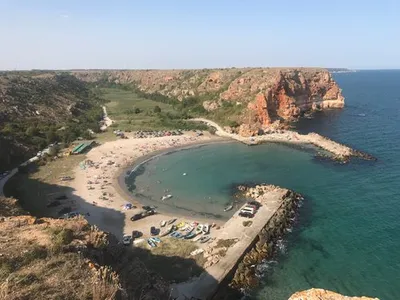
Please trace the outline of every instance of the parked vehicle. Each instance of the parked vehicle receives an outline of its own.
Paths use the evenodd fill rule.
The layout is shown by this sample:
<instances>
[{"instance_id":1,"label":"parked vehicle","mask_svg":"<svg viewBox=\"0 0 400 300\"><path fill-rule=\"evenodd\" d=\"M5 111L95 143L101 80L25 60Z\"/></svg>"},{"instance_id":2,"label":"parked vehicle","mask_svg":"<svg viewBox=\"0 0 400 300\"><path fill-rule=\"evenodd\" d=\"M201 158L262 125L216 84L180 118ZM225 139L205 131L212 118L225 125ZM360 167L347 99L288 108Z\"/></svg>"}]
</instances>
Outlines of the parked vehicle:
<instances>
[{"instance_id":1,"label":"parked vehicle","mask_svg":"<svg viewBox=\"0 0 400 300\"><path fill-rule=\"evenodd\" d=\"M142 232L134 230L133 232L132 230L132 238L134 239L139 238L143 235Z\"/></svg>"},{"instance_id":2,"label":"parked vehicle","mask_svg":"<svg viewBox=\"0 0 400 300\"><path fill-rule=\"evenodd\" d=\"M127 246L131 244L132 242L132 236L128 235L124 235L123 238L123 244Z\"/></svg>"},{"instance_id":3,"label":"parked vehicle","mask_svg":"<svg viewBox=\"0 0 400 300\"><path fill-rule=\"evenodd\" d=\"M153 225L150 229L150 232L152 236L158 235L160 231L159 229L158 229L154 226Z\"/></svg>"},{"instance_id":4,"label":"parked vehicle","mask_svg":"<svg viewBox=\"0 0 400 300\"><path fill-rule=\"evenodd\" d=\"M134 221L139 220L143 218L143 216L140 212L139 214L136 214L131 217L131 221Z\"/></svg>"},{"instance_id":5,"label":"parked vehicle","mask_svg":"<svg viewBox=\"0 0 400 300\"><path fill-rule=\"evenodd\" d=\"M254 214L250 213L251 212L241 210L239 213L239 216L249 218L253 218L254 216Z\"/></svg>"}]
</instances>

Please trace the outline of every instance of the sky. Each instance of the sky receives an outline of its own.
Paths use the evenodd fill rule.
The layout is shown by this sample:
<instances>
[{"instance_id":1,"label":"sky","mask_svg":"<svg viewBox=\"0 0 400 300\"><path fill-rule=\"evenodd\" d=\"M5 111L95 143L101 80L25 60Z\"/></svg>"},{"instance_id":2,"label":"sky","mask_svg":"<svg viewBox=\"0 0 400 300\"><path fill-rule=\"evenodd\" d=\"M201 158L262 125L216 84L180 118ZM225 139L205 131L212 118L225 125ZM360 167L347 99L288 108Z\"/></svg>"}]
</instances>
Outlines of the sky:
<instances>
[{"instance_id":1,"label":"sky","mask_svg":"<svg viewBox=\"0 0 400 300\"><path fill-rule=\"evenodd\" d=\"M332 1L300 0L273 1L233 0L167 0L159 1L145 0L115 1L95 0L0 0L0 70L29 69L162 69L240 67L345 67L355 69L400 69L400 0L361 1L357 0L336 0Z\"/></svg>"}]
</instances>

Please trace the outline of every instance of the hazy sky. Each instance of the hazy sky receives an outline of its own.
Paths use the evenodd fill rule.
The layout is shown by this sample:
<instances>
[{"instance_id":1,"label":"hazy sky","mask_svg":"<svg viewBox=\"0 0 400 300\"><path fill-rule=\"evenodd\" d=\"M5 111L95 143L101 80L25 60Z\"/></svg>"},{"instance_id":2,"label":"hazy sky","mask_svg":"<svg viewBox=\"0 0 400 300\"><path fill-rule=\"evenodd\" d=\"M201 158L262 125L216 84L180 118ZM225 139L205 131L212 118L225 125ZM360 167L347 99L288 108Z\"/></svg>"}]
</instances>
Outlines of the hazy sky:
<instances>
[{"instance_id":1,"label":"hazy sky","mask_svg":"<svg viewBox=\"0 0 400 300\"><path fill-rule=\"evenodd\" d=\"M212 0L164 0L160 1L142 0L119 1L91 0L0 0L0 69L33 69L100 68L193 68L263 66L310 66L364 68L400 68L400 0L353 0L335 0L331 1L311 0L238 1Z\"/></svg>"}]
</instances>

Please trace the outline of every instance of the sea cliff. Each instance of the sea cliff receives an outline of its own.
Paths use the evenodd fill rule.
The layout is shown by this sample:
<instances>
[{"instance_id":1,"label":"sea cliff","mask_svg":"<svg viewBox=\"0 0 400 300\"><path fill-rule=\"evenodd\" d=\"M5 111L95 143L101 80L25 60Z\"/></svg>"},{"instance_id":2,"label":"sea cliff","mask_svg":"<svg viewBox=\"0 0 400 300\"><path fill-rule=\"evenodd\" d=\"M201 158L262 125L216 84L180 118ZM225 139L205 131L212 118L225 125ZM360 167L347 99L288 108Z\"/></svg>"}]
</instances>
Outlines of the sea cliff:
<instances>
[{"instance_id":1,"label":"sea cliff","mask_svg":"<svg viewBox=\"0 0 400 300\"><path fill-rule=\"evenodd\" d=\"M316 68L231 68L227 69L173 70L89 71L76 71L71 74L82 80L90 82L106 82L118 84L134 84L139 90L148 94L158 94L181 101L189 99L193 102L198 101L207 112L222 111L229 107L229 112L222 117L239 125L244 124L251 130L255 132L259 129L265 129L275 122L284 122L295 121L305 113L309 111L344 107L344 99L340 88L326 69Z\"/></svg>"}]
</instances>

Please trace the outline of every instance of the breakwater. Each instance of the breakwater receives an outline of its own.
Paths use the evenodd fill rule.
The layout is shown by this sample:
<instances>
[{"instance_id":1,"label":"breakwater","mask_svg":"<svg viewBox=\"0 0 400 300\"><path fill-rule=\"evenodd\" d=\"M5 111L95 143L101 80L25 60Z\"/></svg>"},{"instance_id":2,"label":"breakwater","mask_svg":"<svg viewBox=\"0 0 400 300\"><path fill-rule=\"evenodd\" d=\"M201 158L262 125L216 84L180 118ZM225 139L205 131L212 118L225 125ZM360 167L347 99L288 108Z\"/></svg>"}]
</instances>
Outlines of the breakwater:
<instances>
[{"instance_id":1,"label":"breakwater","mask_svg":"<svg viewBox=\"0 0 400 300\"><path fill-rule=\"evenodd\" d=\"M227 221L219 231L214 241L204 250L206 261L203 274L189 282L178 284L172 287L175 299L196 299L207 300L219 295L226 294L221 287L227 287L230 292L238 292L240 289L253 286L257 284L256 274L251 266L261 261L273 252L273 245L284 233L295 213L296 204L301 200L301 196L290 190L271 185L259 185L247 188L241 185L240 191L245 196L259 202L260 206L254 217L249 219L239 216L239 211L234 214L232 218Z\"/></svg>"}]
</instances>

